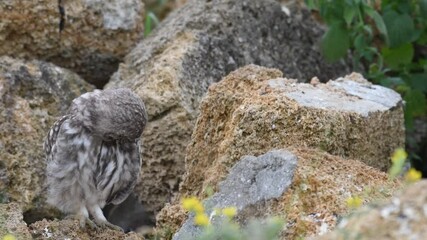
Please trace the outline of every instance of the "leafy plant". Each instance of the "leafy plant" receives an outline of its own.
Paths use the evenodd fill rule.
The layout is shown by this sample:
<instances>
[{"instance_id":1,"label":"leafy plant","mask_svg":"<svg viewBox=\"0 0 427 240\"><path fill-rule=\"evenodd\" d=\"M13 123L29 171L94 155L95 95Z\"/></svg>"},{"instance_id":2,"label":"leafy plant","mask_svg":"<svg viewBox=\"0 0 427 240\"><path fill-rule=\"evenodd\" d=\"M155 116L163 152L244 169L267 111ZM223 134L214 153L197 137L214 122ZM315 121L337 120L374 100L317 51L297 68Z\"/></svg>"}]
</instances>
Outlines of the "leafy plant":
<instances>
[{"instance_id":1,"label":"leafy plant","mask_svg":"<svg viewBox=\"0 0 427 240\"><path fill-rule=\"evenodd\" d=\"M196 239L203 240L215 240L219 239L226 240L236 240L259 239L271 240L278 239L278 236L283 227L284 222L280 218L274 217L263 220L251 220L243 229L234 219L237 213L237 209L234 207L228 207L221 209L214 209L208 216L202 203L195 197L182 199L182 207L193 214L194 214L194 224L203 228L201 235Z\"/></svg>"},{"instance_id":2,"label":"leafy plant","mask_svg":"<svg viewBox=\"0 0 427 240\"><path fill-rule=\"evenodd\" d=\"M144 36L147 37L152 31L160 22L159 18L157 17L160 12L165 8L168 2L168 0L157 0L152 4L147 6L147 10L146 17L144 25Z\"/></svg>"},{"instance_id":3,"label":"leafy plant","mask_svg":"<svg viewBox=\"0 0 427 240\"><path fill-rule=\"evenodd\" d=\"M327 60L335 61L344 57L351 51L353 59L353 65L355 70L363 72L368 79L375 83L392 88L401 93L405 101L405 118L407 127L412 128L414 117L427 115L427 103L426 99L427 89L427 0L384 0L380 1L360 0L342 0L338 1L326 0L306 0L307 6L318 13L322 19L329 27L323 38L321 45L322 51Z\"/></svg>"},{"instance_id":4,"label":"leafy plant","mask_svg":"<svg viewBox=\"0 0 427 240\"><path fill-rule=\"evenodd\" d=\"M144 36L146 37L150 34L154 27L156 27L159 23L159 21L154 13L150 11L149 10L146 16L145 24L144 29Z\"/></svg>"},{"instance_id":5,"label":"leafy plant","mask_svg":"<svg viewBox=\"0 0 427 240\"><path fill-rule=\"evenodd\" d=\"M392 166L389 170L389 175L391 179L393 179L400 175L404 174L405 180L408 183L412 183L418 181L422 176L421 172L416 170L417 169L411 168L405 172L405 164L407 160L408 155L404 149L400 148L399 148L397 149L396 149L391 157Z\"/></svg>"}]
</instances>

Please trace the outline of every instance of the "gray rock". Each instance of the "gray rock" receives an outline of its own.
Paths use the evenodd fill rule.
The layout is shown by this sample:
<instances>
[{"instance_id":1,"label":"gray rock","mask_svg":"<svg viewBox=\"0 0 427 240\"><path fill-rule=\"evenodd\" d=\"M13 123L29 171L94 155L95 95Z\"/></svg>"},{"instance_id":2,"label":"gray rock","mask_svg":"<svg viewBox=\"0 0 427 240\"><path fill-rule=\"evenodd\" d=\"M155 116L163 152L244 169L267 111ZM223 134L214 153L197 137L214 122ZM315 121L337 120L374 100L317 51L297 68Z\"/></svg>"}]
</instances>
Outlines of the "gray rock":
<instances>
[{"instance_id":1,"label":"gray rock","mask_svg":"<svg viewBox=\"0 0 427 240\"><path fill-rule=\"evenodd\" d=\"M139 0L75 0L69 1L61 0L39 0L25 1L1 0L0 7L1 24L0 29L0 56L4 55L16 58L35 59L51 62L59 66L70 69L79 74L87 81L101 87L105 84L113 73L117 70L119 63L123 58L136 44L142 37L143 32L144 4Z\"/></svg>"},{"instance_id":2,"label":"gray rock","mask_svg":"<svg viewBox=\"0 0 427 240\"><path fill-rule=\"evenodd\" d=\"M219 191L211 197L204 201L207 214L210 215L215 208L221 208L233 206L237 208L238 212L252 207L261 202L280 197L287 189L291 185L294 173L297 163L297 157L288 151L282 150L273 150L259 157L249 156L243 157L236 165L232 167L227 177L219 186ZM174 240L187 239L193 239L201 233L202 229L194 225L193 220L194 216L190 215L180 230L173 237ZM221 220L213 218L213 224L216 224Z\"/></svg>"},{"instance_id":3,"label":"gray rock","mask_svg":"<svg viewBox=\"0 0 427 240\"><path fill-rule=\"evenodd\" d=\"M30 232L27 227L27 224L23 221L23 217L21 208L20 208L19 204L15 203L4 204L0 203L0 236L5 240L4 236L9 234L13 236L17 239L32 239Z\"/></svg>"},{"instance_id":4,"label":"gray rock","mask_svg":"<svg viewBox=\"0 0 427 240\"><path fill-rule=\"evenodd\" d=\"M94 88L86 83L76 74L70 71L42 61L26 61L5 57L0 57L0 186L0 201L15 201L26 210L34 208L35 201L39 201L44 182L45 157L42 148L43 142L49 128L58 117L65 112L73 99L86 91L90 91Z\"/></svg>"},{"instance_id":5,"label":"gray rock","mask_svg":"<svg viewBox=\"0 0 427 240\"><path fill-rule=\"evenodd\" d=\"M281 88L286 91L285 95L296 101L303 106L322 109L334 110L340 112L354 112L364 117L368 117L369 114L379 111L385 112L401 105L402 101L401 95L391 89L377 85L374 85L364 79L362 75L354 73L351 75L328 82L322 89L321 85L315 86L308 84L298 84L291 87L288 79L277 79L269 80L269 86L276 88Z\"/></svg>"},{"instance_id":6,"label":"gray rock","mask_svg":"<svg viewBox=\"0 0 427 240\"><path fill-rule=\"evenodd\" d=\"M423 180L416 183L405 186L399 193L394 195L391 199L375 204L365 206L343 218L333 231L324 235L311 239L322 240L339 240L343 239L350 240L386 239L391 240L419 240L426 239L427 233L427 204L426 206L427 193L425 190L427 187L427 181Z\"/></svg>"},{"instance_id":7,"label":"gray rock","mask_svg":"<svg viewBox=\"0 0 427 240\"><path fill-rule=\"evenodd\" d=\"M169 15L151 35L138 44L126 58L112 78L106 88L119 87L129 87L139 94L146 104L150 120L144 133L142 146L144 157L141 182L136 188L140 198L153 210L158 210L175 195L184 170L185 148L189 142L195 121L199 112L198 107L209 86L239 67L253 63L282 70L287 76L305 81L316 75L324 81L344 75L350 69L345 63L329 64L323 59L317 45L324 31L318 23L312 20L309 12L287 15L278 2L271 0L190 0L186 5Z\"/></svg>"}]
</instances>

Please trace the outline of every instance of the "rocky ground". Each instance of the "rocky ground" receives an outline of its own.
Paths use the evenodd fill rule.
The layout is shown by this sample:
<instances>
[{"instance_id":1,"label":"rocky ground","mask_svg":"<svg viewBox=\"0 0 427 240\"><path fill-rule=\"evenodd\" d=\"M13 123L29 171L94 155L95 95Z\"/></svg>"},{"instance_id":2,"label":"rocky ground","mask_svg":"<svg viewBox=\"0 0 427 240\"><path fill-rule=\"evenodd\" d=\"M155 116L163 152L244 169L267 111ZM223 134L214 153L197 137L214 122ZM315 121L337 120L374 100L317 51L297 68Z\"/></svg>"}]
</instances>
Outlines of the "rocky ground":
<instances>
[{"instance_id":1,"label":"rocky ground","mask_svg":"<svg viewBox=\"0 0 427 240\"><path fill-rule=\"evenodd\" d=\"M142 239L157 236L163 239L191 239L200 235L202 229L193 224L194 216L185 211L179 202L185 197L194 196L205 201L207 213L215 209L234 205L237 209L236 221L244 225L255 217L281 216L286 222L279 234L283 240L304 237L315 239L371 239L377 237L392 239L423 239L426 216L422 212L425 201L422 191L425 181L405 188L399 179L391 181L386 172L390 166L390 156L395 149L405 145L403 102L399 94L389 89L369 83L359 74L353 73L348 62L328 63L321 56L318 45L325 28L298 1L250 0L205 0L171 1L164 20L148 37L143 38L144 6L151 8L153 1L127 0L96 1L92 0L62 1L26 1L9 0L0 2L0 139L0 237L10 234L19 239ZM144 101L148 112L149 122L141 139L142 157L141 179L130 198L118 206L108 206L104 211L109 221L134 232L126 233L109 229L81 228L76 220L67 219L55 209L47 205L45 200L43 140L53 122L66 111L73 98L96 88L129 87ZM365 207L353 213L346 203L346 199L359 195Z\"/></svg>"}]
</instances>

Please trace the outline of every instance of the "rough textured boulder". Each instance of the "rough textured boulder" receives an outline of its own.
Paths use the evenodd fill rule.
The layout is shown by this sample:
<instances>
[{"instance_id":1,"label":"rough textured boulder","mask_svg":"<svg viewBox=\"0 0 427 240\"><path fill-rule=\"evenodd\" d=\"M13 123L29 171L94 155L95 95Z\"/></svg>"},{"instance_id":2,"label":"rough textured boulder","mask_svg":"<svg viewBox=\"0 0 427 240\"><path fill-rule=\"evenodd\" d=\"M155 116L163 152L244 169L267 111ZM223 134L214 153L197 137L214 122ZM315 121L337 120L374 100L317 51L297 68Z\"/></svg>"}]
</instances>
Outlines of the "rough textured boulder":
<instances>
[{"instance_id":1,"label":"rough textured boulder","mask_svg":"<svg viewBox=\"0 0 427 240\"><path fill-rule=\"evenodd\" d=\"M207 188L219 192L218 183L225 178L232 167L245 155L261 155L273 149L287 149L298 157L298 163L291 186L284 194L275 201L270 202L266 210L251 213L256 216L285 214L287 228L283 233L283 237L290 240L300 236L309 236L323 233L333 228L337 220L337 216L347 213L345 200L352 196L359 196L367 202L387 197L397 189L399 185L388 180L386 173L379 170L389 166L389 157L393 149L404 144L403 116L400 96L391 90L370 84L359 75L355 74L324 84L313 81L313 84L296 83L292 80L282 78L282 73L277 70L251 65L233 72L218 83L211 86L200 106L200 114L189 145L187 149L186 164L186 173L179 192L180 197L193 196L203 199L208 195ZM171 205L167 205L157 217L159 227L177 229L183 222L186 216L180 208L178 199ZM324 152L325 150L341 156L333 156Z\"/></svg>"},{"instance_id":2,"label":"rough textured boulder","mask_svg":"<svg viewBox=\"0 0 427 240\"><path fill-rule=\"evenodd\" d=\"M259 208L247 208L248 211L238 213L247 220L252 216L262 218L269 216L282 216L285 220L285 228L282 233L282 239L297 239L303 237L315 236L331 230L335 227L339 217L348 213L350 209L346 206L346 201L349 197L358 196L363 199L364 203L374 202L391 196L402 185L398 182L390 181L386 173L379 171L356 160L346 159L328 154L322 151L308 148L292 148L287 149L298 158L298 162L291 185L279 198L270 200ZM165 207L157 216L158 231L165 229L177 231L187 218L185 211L176 203ZM227 177L222 168L230 169L236 162L223 161L227 158L223 156L211 157L211 164L206 169L218 182L211 182L211 187L216 188L221 179ZM202 200L208 195L201 192L197 197ZM269 146L264 146L267 151L271 150ZM237 145L230 148L239 148ZM229 160L233 158L228 156Z\"/></svg>"},{"instance_id":3,"label":"rough textured boulder","mask_svg":"<svg viewBox=\"0 0 427 240\"><path fill-rule=\"evenodd\" d=\"M211 86L207 95L200 107L201 111L186 155L186 176L179 191L185 195L198 195L209 185L216 181L226 173L227 168L245 154L258 155L264 153L266 149L281 148L285 146L298 146L319 148L333 154L360 160L368 165L384 170L390 166L389 157L396 148L404 146L404 120L400 96L392 90L371 84L356 73L324 84L314 84L296 83L292 80L281 78L282 73L277 70L250 65L233 72L220 82ZM213 164L211 159L218 159Z\"/></svg>"},{"instance_id":4,"label":"rough textured boulder","mask_svg":"<svg viewBox=\"0 0 427 240\"><path fill-rule=\"evenodd\" d=\"M31 235L27 227L27 224L24 222L22 212L19 204L15 203L11 203L7 204L0 204L0 237L4 237L4 236L9 234L13 236L17 239L31 239Z\"/></svg>"},{"instance_id":5,"label":"rough textured boulder","mask_svg":"<svg viewBox=\"0 0 427 240\"><path fill-rule=\"evenodd\" d=\"M219 191L204 201L207 216L210 216L214 209L235 206L239 213L246 212L250 213L261 212L267 204L265 203L270 200L278 198L283 195L292 182L297 162L296 156L287 151L279 150L275 150L267 153L258 157L250 156L245 156L231 168L227 178L219 184ZM196 239L201 233L201 228L194 225L194 215L190 215L181 228L172 238L177 240ZM212 220L213 224L218 224L222 216L215 216ZM251 215L247 216L236 216L239 218L245 220Z\"/></svg>"},{"instance_id":6,"label":"rough textured boulder","mask_svg":"<svg viewBox=\"0 0 427 240\"><path fill-rule=\"evenodd\" d=\"M21 204L24 209L30 209L39 199L39 195L43 188L44 178L45 158L42 148L43 142L49 128L60 114L64 113L73 99L82 93L91 90L91 86L86 83L76 74L51 64L39 61L23 61L5 57L0 57L0 161L0 202L14 201Z\"/></svg>"},{"instance_id":7,"label":"rough textured boulder","mask_svg":"<svg viewBox=\"0 0 427 240\"><path fill-rule=\"evenodd\" d=\"M2 240L5 235L10 234L19 240L36 239L71 239L90 240L94 239L101 240L107 240L111 239L122 240L124 239L129 240L139 240L143 238L135 233L130 233L126 234L122 232L116 231L109 229L101 229L97 230L88 228L82 229L78 221L76 220L57 220L51 221L43 220L32 224L28 227L26 223L23 220L23 213L18 203L10 203L8 204L0 204L0 236Z\"/></svg>"},{"instance_id":8,"label":"rough textured boulder","mask_svg":"<svg viewBox=\"0 0 427 240\"><path fill-rule=\"evenodd\" d=\"M427 224L426 205L427 193L425 190L427 187L427 181L423 180L406 188L405 190L384 204L369 206L360 209L341 220L336 229L331 233L315 239L324 240L336 240L340 239L351 240L383 239L396 240L423 240L427 235Z\"/></svg>"},{"instance_id":9,"label":"rough textured boulder","mask_svg":"<svg viewBox=\"0 0 427 240\"><path fill-rule=\"evenodd\" d=\"M71 69L80 74L86 80L99 86L104 85L112 73L117 70L118 64L121 60L142 36L143 28L143 5L140 0L107 0L103 1L93 0L74 0L70 1L46 0L20 1L7 1L0 1L1 24L0 29L0 55L6 55L19 58L34 59L39 59L52 62L59 66ZM63 13L63 17L57 3L60 3ZM59 33L61 24L63 30Z\"/></svg>"},{"instance_id":10,"label":"rough textured boulder","mask_svg":"<svg viewBox=\"0 0 427 240\"><path fill-rule=\"evenodd\" d=\"M177 191L180 177L184 172L184 156L198 112L199 103L210 84L218 81L228 73L242 66L253 63L265 66L275 67L285 72L287 76L297 78L304 82L314 76L327 80L344 74L348 68L345 64L327 64L322 58L317 43L323 33L321 26L311 19L309 12L303 12L302 16L288 16L282 10L280 4L272 0L202 0L191 0L178 10L170 14L151 35L140 43L125 59L125 63L120 65L118 72L114 74L107 88L123 86L131 88L145 101L148 110L149 122L142 138L143 157L142 178L136 189L147 206L157 210Z\"/></svg>"},{"instance_id":11,"label":"rough textured boulder","mask_svg":"<svg viewBox=\"0 0 427 240\"><path fill-rule=\"evenodd\" d=\"M29 227L33 239L70 239L93 240L140 240L145 239L141 236L140 236L134 232L126 233L105 228L103 229L94 229L86 228L82 229L78 221L76 220L57 220L51 221L44 220L33 223Z\"/></svg>"}]
</instances>

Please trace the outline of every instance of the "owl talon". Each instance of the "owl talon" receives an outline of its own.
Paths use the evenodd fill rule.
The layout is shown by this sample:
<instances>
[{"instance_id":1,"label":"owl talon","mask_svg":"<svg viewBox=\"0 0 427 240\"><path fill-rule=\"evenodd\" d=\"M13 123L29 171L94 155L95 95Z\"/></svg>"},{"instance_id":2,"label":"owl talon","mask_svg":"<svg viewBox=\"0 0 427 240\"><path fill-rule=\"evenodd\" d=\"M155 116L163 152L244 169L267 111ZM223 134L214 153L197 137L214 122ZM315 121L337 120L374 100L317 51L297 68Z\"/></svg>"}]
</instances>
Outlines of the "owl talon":
<instances>
[{"instance_id":1,"label":"owl talon","mask_svg":"<svg viewBox=\"0 0 427 240\"><path fill-rule=\"evenodd\" d=\"M87 218L86 218L82 224L82 222L80 223L81 227L85 228L83 227L88 226L90 229L95 230L99 227L91 220Z\"/></svg>"},{"instance_id":2,"label":"owl talon","mask_svg":"<svg viewBox=\"0 0 427 240\"><path fill-rule=\"evenodd\" d=\"M120 227L110 223L111 222L103 221L99 221L95 224L99 227L102 228L108 228L116 231L120 231L123 232L123 229Z\"/></svg>"},{"instance_id":3,"label":"owl talon","mask_svg":"<svg viewBox=\"0 0 427 240\"><path fill-rule=\"evenodd\" d=\"M69 215L64 218L64 220L75 220L79 222L80 228L84 229L87 225L90 229L94 230L98 228L98 226L91 220L83 215L77 214L75 215Z\"/></svg>"}]
</instances>

